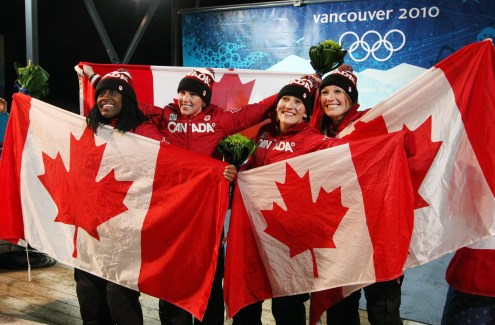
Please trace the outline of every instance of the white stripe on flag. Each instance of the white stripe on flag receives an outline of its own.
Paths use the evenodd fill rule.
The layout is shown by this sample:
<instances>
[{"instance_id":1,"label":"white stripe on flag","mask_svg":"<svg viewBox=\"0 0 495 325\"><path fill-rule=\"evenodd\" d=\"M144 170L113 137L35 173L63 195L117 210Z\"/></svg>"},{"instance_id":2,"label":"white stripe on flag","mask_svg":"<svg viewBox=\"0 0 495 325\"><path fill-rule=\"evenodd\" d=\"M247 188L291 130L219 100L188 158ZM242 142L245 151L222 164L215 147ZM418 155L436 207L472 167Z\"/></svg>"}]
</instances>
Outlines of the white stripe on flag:
<instances>
[{"instance_id":1,"label":"white stripe on flag","mask_svg":"<svg viewBox=\"0 0 495 325\"><path fill-rule=\"evenodd\" d=\"M420 194L429 205L415 210L415 225L406 267L410 267L426 263L445 254L472 243L480 238L486 237L495 232L495 226L491 219L495 210L495 200L483 174L467 136L452 88L441 69L432 68L419 76L408 85L391 97L379 104L361 118L361 122L368 122L382 115L390 132L401 130L405 124L410 130L415 130L431 116L432 120L431 142L441 141L442 145L419 190ZM341 137L354 131L354 125L341 132ZM473 215L473 210L478 212Z\"/></svg>"}]
</instances>

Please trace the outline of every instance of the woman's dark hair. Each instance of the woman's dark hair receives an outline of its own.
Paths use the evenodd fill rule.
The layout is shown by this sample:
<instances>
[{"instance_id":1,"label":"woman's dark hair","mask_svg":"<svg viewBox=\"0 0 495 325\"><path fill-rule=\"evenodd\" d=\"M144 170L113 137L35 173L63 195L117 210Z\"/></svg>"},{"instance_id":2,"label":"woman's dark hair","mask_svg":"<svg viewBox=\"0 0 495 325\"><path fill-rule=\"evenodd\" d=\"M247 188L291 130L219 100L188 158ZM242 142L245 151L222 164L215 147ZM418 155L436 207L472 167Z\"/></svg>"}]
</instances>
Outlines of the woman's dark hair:
<instances>
[{"instance_id":1,"label":"woman's dark hair","mask_svg":"<svg viewBox=\"0 0 495 325\"><path fill-rule=\"evenodd\" d=\"M123 133L134 130L141 124L151 119L145 115L137 106L136 102L127 97L128 96L122 95L122 109L120 114L116 118L116 122L113 129L116 129ZM98 108L97 103L93 107L89 112L86 118L87 126L93 130L95 134L97 134L97 130L100 125L109 125L112 119L108 119L102 116Z\"/></svg>"},{"instance_id":2,"label":"woman's dark hair","mask_svg":"<svg viewBox=\"0 0 495 325\"><path fill-rule=\"evenodd\" d=\"M327 115L323 114L320 125L320 129L321 133L329 137L330 137L334 138L336 135L337 125L334 125L333 120L329 117Z\"/></svg>"}]
</instances>

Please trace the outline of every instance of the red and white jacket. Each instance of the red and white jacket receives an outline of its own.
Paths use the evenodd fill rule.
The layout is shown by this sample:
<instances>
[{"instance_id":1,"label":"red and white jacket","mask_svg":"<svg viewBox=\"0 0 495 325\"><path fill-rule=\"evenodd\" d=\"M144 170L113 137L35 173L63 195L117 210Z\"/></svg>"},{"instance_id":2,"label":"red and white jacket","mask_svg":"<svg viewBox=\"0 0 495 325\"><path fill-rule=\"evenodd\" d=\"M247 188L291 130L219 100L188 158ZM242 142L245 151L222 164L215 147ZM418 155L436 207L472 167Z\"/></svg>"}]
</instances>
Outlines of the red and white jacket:
<instances>
[{"instance_id":1,"label":"red and white jacket","mask_svg":"<svg viewBox=\"0 0 495 325\"><path fill-rule=\"evenodd\" d=\"M152 119L158 126L160 131L164 137L166 142L179 147L219 159L221 158L220 152L216 149L218 144L224 137L241 131L263 121L268 116L268 112L275 103L278 95L274 95L254 104L249 104L237 109L230 110L226 110L215 105L211 104L204 109L197 115L188 117L182 115L177 104L169 104L162 109L152 105L140 102L138 104L139 108L147 115L152 115Z\"/></svg>"},{"instance_id":2,"label":"red and white jacket","mask_svg":"<svg viewBox=\"0 0 495 325\"><path fill-rule=\"evenodd\" d=\"M256 142L258 147L249 162L247 168L253 168L266 165L298 156L318 150L327 148L347 142L343 140L331 138L321 134L317 129L311 127L305 122L301 122L283 133L278 134L275 123L270 123L261 127L256 137Z\"/></svg>"},{"instance_id":3,"label":"red and white jacket","mask_svg":"<svg viewBox=\"0 0 495 325\"><path fill-rule=\"evenodd\" d=\"M446 272L446 281L451 287L461 292L471 294L483 296L495 297L495 237L491 237L470 246L459 249L455 254L450 262Z\"/></svg>"}]
</instances>

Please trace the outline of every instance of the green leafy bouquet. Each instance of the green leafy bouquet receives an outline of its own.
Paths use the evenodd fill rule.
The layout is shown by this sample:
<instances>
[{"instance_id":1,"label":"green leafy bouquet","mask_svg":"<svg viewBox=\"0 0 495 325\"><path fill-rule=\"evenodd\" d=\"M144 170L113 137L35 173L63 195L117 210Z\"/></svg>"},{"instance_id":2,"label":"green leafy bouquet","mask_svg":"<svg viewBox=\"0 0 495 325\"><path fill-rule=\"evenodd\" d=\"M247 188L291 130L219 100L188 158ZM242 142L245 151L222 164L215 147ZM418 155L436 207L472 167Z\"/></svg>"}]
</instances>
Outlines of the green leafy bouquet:
<instances>
[{"instance_id":1,"label":"green leafy bouquet","mask_svg":"<svg viewBox=\"0 0 495 325\"><path fill-rule=\"evenodd\" d=\"M253 154L257 147L255 142L240 134L235 134L226 137L221 140L217 146L217 149L221 152L223 156L225 161L236 167L239 172L241 166L246 163L247 159ZM235 185L235 182L231 182L229 190L229 208L231 208L232 204Z\"/></svg>"},{"instance_id":2,"label":"green leafy bouquet","mask_svg":"<svg viewBox=\"0 0 495 325\"><path fill-rule=\"evenodd\" d=\"M342 45L332 40L326 40L314 46L310 47L309 54L310 62L315 71L320 77L329 72L337 68L344 63L344 58L347 53L347 50L343 49Z\"/></svg>"},{"instance_id":3,"label":"green leafy bouquet","mask_svg":"<svg viewBox=\"0 0 495 325\"><path fill-rule=\"evenodd\" d=\"M21 67L19 63L14 62L14 68L17 74L18 78L15 82L15 87L21 92L33 97L38 98L44 97L49 94L50 91L48 81L49 75L40 65L35 65L29 60L27 65L25 67Z\"/></svg>"},{"instance_id":4,"label":"green leafy bouquet","mask_svg":"<svg viewBox=\"0 0 495 325\"><path fill-rule=\"evenodd\" d=\"M222 139L219 143L217 147L222 154L225 161L235 166L239 169L255 151L257 147L255 142L240 134L233 134L235 135L228 136Z\"/></svg>"}]
</instances>

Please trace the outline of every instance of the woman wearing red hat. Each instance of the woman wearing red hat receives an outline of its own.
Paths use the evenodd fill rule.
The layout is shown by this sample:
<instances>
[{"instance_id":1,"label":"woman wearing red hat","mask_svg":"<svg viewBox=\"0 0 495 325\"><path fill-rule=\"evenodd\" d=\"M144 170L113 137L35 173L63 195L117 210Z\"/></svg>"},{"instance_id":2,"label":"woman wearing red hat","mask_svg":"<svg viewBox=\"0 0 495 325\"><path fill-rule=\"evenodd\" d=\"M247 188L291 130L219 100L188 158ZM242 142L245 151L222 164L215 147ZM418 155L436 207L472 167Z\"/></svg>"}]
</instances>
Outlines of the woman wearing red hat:
<instances>
[{"instance_id":1,"label":"woman wearing red hat","mask_svg":"<svg viewBox=\"0 0 495 325\"><path fill-rule=\"evenodd\" d=\"M225 137L257 124L265 118L266 113L275 101L276 94L258 103L247 105L234 110L227 110L211 103L212 92L215 84L213 69L194 69L182 78L177 88L178 98L177 104L172 103L160 109L161 113L156 122L166 141L173 145L216 158L223 159L217 148L218 143ZM224 266L224 250L220 247L217 262L217 267L207 307L202 322L194 318L194 324L217 325L224 325L224 304L222 283ZM177 325L192 324L192 316L186 311L164 300L159 300L159 307L160 318L163 324ZM237 172L234 166L227 166L224 175L228 181L233 181ZM143 104L141 109L146 110L151 109Z\"/></svg>"},{"instance_id":2,"label":"woman wearing red hat","mask_svg":"<svg viewBox=\"0 0 495 325\"><path fill-rule=\"evenodd\" d=\"M274 113L272 117L272 122L260 128L256 137L258 147L248 163L246 168L252 168L266 165L344 143L340 140L322 136L320 132L307 123L311 115L313 106L313 93L318 87L319 82L311 76L306 79L295 79L281 89L278 95ZM277 324L306 325L306 312L304 302L309 299L309 294L300 294L291 296L272 298L272 312ZM262 302L257 302L240 310L233 318L233 325L261 325Z\"/></svg>"},{"instance_id":3,"label":"woman wearing red hat","mask_svg":"<svg viewBox=\"0 0 495 325\"><path fill-rule=\"evenodd\" d=\"M111 72L102 77L95 91L95 105L90 111L86 119L88 126L96 133L100 125L109 125L123 133L130 132L148 137L157 140L162 141L163 137L155 125L150 122L150 117L146 115L138 108L136 94L133 87L132 77L128 71L124 69Z\"/></svg>"},{"instance_id":4,"label":"woman wearing red hat","mask_svg":"<svg viewBox=\"0 0 495 325\"><path fill-rule=\"evenodd\" d=\"M320 129L323 134L333 138L338 136L341 131L366 114L367 110L358 111L359 107L358 100L357 79L351 66L344 64L326 76L320 86L320 107L324 114L321 121ZM367 300L367 307L368 319L371 325L391 325L402 324L399 308L401 303L401 285L403 276L393 280L375 283L364 288L365 296ZM361 293L359 289L327 310L327 323L334 325L360 325L360 319L358 311Z\"/></svg>"},{"instance_id":5,"label":"woman wearing red hat","mask_svg":"<svg viewBox=\"0 0 495 325\"><path fill-rule=\"evenodd\" d=\"M357 83L357 77L353 74L353 70L351 66L345 64L332 72L323 79L320 88L320 107L324 114L321 121L320 129L323 134L331 137L335 137L345 128L365 114L368 110L359 111Z\"/></svg>"}]
</instances>

